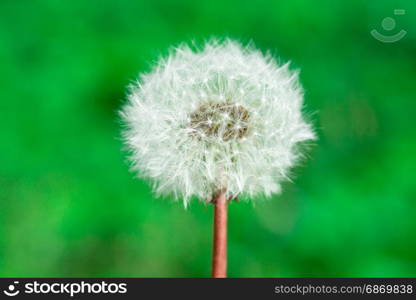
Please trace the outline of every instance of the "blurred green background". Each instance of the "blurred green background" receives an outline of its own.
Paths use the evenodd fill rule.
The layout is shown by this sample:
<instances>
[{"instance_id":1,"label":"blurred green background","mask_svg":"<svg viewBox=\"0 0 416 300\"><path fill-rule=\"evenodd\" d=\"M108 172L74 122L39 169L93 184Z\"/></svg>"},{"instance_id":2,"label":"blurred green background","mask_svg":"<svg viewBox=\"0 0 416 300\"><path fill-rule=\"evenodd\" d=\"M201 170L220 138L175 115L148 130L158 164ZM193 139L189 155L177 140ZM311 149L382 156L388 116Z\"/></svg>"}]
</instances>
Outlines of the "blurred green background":
<instances>
[{"instance_id":1,"label":"blurred green background","mask_svg":"<svg viewBox=\"0 0 416 300\"><path fill-rule=\"evenodd\" d=\"M120 126L117 113L124 101L127 85L141 72L149 71L155 60L171 46L186 41L228 36L245 42L252 40L261 50L269 49L284 61L291 60L293 68L300 68L307 109L318 131L319 140L310 153L310 159L295 170L294 183L285 183L283 194L267 201L233 203L230 208L229 239L229 275L234 277L351 276L416 276L416 192L414 178L416 143L415 124L416 102L416 3L412 1L245 1L238 0L191 1L44 1L0 0L0 276L92 276L141 277L210 276L212 207L195 202L185 211L181 203L153 198L148 183L135 179L128 169L120 138ZM383 43L370 36L373 28L388 36L406 29L407 35L396 43ZM396 27L390 31L383 30L381 23L386 16L396 19ZM406 9L406 15L394 16L393 9Z\"/></svg>"}]
</instances>

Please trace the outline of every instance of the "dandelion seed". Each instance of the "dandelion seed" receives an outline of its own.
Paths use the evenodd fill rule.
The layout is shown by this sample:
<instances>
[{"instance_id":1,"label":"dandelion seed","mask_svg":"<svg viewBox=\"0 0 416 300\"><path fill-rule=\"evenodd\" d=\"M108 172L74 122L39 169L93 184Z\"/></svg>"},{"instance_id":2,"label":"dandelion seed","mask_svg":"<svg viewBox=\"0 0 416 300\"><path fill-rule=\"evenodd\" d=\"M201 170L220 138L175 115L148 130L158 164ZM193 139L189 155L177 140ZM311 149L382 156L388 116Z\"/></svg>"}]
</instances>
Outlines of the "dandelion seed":
<instances>
[{"instance_id":1,"label":"dandelion seed","mask_svg":"<svg viewBox=\"0 0 416 300\"><path fill-rule=\"evenodd\" d=\"M150 178L154 181L156 194L171 194L187 203L194 197L209 202L225 183L227 197L242 196L246 198L254 198L258 195L269 195L285 178L282 174L287 172L301 156L295 144L315 137L310 125L303 119L300 111L302 107L303 95L296 72L291 72L286 65L278 65L270 55L263 56L255 49L243 47L233 41L220 42L214 41L207 44L201 52L195 52L186 46L181 46L175 50L167 60L163 60L153 72L142 77L130 90L129 101L121 113L127 125L124 135L124 139L132 154L131 159L134 168L141 177ZM224 150L234 148L243 142L244 146L239 150L245 153L244 158L237 156L231 160L229 152ZM206 151L218 153L207 158L211 161L200 161L195 158ZM207 165L212 167L211 173L217 175L208 178L204 172ZM221 78L223 90L218 90L216 77ZM238 77L245 84L228 84ZM217 163L221 161L230 166L226 171ZM192 134L179 128L191 129ZM176 80L175 85L169 84L172 79ZM192 180L185 180L184 176L189 176ZM280 157L289 157L281 162ZM221 183L213 178L222 178ZM265 153L262 158L257 157L261 153ZM205 89L212 92L207 96ZM244 185L239 184L240 176ZM239 110L244 110L244 117Z\"/></svg>"}]
</instances>

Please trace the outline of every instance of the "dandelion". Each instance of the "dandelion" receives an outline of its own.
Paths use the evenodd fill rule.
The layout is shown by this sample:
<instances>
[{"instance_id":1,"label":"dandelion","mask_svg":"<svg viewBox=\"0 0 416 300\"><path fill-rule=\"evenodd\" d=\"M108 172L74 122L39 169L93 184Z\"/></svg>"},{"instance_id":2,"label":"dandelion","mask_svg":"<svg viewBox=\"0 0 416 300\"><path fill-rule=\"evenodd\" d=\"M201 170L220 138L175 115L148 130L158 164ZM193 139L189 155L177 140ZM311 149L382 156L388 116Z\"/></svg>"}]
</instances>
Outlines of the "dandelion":
<instances>
[{"instance_id":1,"label":"dandelion","mask_svg":"<svg viewBox=\"0 0 416 300\"><path fill-rule=\"evenodd\" d=\"M184 45L171 51L170 55L160 61L150 73L141 75L140 79L131 86L127 104L122 111L122 117L126 124L124 140L131 153L132 168L140 177L151 179L156 195L169 195L182 200L185 206L194 198L215 204L213 277L226 277L226 233L227 201L238 198L254 199L259 196L267 197L281 192L281 183L288 178L290 169L302 156L298 146L302 142L316 138L310 125L302 117L303 92L298 79L298 73L289 70L289 64L279 65L269 53L265 55L252 47L244 47L230 39L223 42L209 41L200 52Z\"/></svg>"}]
</instances>

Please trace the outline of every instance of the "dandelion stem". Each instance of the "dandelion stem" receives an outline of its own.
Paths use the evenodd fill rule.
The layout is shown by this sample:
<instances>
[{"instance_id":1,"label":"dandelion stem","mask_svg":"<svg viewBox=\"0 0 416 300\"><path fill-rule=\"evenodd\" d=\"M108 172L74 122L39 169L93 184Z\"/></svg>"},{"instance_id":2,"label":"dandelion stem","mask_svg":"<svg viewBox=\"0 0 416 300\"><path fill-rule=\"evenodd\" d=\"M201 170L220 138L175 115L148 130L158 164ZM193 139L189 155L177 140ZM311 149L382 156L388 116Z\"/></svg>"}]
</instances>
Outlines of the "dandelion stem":
<instances>
[{"instance_id":1,"label":"dandelion stem","mask_svg":"<svg viewBox=\"0 0 416 300\"><path fill-rule=\"evenodd\" d=\"M225 278L227 275L227 209L228 203L225 190L221 190L215 197L213 200L213 204L215 205L214 212L214 226L213 249L212 272L212 278Z\"/></svg>"}]
</instances>

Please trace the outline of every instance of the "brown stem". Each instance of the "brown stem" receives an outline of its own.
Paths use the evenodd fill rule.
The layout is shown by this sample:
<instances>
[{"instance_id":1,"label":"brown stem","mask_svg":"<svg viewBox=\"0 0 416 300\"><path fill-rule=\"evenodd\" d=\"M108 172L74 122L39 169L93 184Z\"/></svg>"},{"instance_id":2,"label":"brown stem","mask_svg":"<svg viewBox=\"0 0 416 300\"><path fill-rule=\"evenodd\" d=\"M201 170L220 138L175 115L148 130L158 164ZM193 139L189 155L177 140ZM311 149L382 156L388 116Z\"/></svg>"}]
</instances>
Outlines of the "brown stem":
<instances>
[{"instance_id":1,"label":"brown stem","mask_svg":"<svg viewBox=\"0 0 416 300\"><path fill-rule=\"evenodd\" d=\"M228 202L226 198L226 194L225 190L221 190L212 201L215 206L214 217L214 226L213 249L212 272L212 278L225 278L227 275L227 210Z\"/></svg>"}]
</instances>

